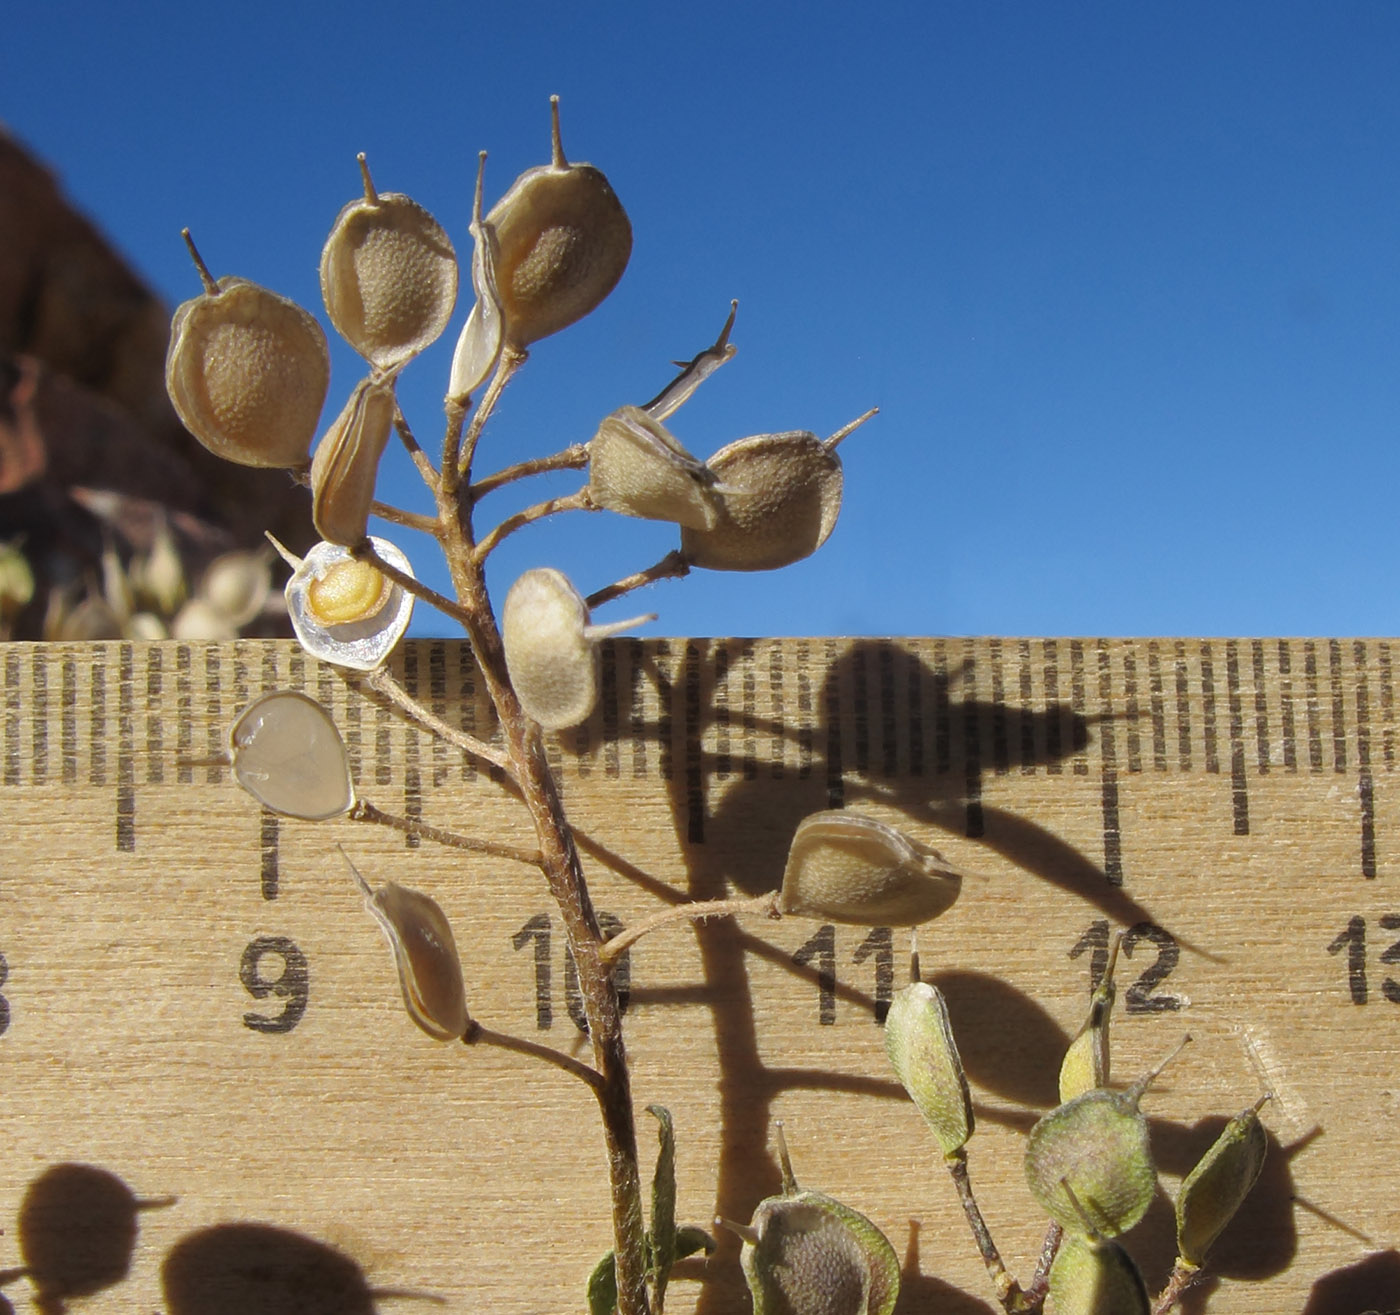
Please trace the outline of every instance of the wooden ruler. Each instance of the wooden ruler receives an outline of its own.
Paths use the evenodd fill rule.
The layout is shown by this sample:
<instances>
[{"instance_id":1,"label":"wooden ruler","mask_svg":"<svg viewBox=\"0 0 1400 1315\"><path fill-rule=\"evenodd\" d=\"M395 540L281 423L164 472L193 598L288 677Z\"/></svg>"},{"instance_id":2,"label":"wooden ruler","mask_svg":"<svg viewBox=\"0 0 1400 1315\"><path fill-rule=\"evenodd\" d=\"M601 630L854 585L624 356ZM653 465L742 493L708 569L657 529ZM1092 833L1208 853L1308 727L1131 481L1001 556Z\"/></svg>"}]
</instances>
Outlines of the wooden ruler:
<instances>
[{"instance_id":1,"label":"wooden ruler","mask_svg":"<svg viewBox=\"0 0 1400 1315\"><path fill-rule=\"evenodd\" d=\"M604 649L600 710L552 747L600 909L625 924L666 902L772 888L797 820L817 808L855 807L896 823L975 874L951 912L920 935L924 969L946 992L978 1108L971 1177L1007 1260L1028 1278L1042 1230L1019 1164L1024 1132L1054 1098L1056 1067L1115 929L1125 930L1114 1076L1131 1080L1190 1032L1195 1039L1145 1100L1163 1180L1171 1189L1228 1117L1271 1089L1269 1161L1253 1198L1214 1255L1221 1286L1189 1310L1347 1315L1400 1307L1400 844L1394 642L1382 640L803 640L615 642ZM504 787L286 643L0 647L0 1073L0 1269L39 1268L0 1287L17 1311L35 1310L36 1277L60 1298L90 1289L84 1311L264 1312L417 1309L405 1292L463 1311L580 1311L586 1273L609 1244L599 1133L588 1092L565 1072L506 1050L433 1043L404 1015L390 958L335 848L340 842L373 884L391 879L433 893L455 925L476 1017L521 1040L586 1056L560 924L533 869L438 848L365 823L296 823L262 812L222 768L188 765L222 747L232 716L265 689L301 688L331 708L349 747L361 796L404 816L528 846L527 819ZM631 950L628 1027L638 1105L664 1104L676 1119L682 1220L745 1219L777 1185L771 1123L783 1118L800 1180L873 1216L905 1257L909 1311L989 1312L989 1288L931 1140L888 1069L876 1020L906 974L906 935L789 919L656 932ZM489 736L490 710L463 645L419 641L395 657L397 677L442 717ZM709 1315L748 1309L732 1236L713 1259L682 1264L667 1306ZM1127 1241L1155 1286L1172 1261L1171 1204L1165 1194ZM648 1173L653 1121L639 1113ZM85 1244L66 1237L86 1210Z\"/></svg>"}]
</instances>

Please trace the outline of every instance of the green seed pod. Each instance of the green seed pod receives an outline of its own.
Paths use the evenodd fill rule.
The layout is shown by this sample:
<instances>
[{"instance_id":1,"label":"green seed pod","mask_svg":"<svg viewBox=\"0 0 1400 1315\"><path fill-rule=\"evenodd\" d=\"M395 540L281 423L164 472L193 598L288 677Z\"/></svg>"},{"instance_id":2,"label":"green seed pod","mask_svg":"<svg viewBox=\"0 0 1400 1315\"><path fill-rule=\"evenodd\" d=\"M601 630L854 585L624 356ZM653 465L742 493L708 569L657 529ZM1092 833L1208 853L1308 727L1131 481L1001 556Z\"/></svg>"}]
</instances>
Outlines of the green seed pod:
<instances>
[{"instance_id":1,"label":"green seed pod","mask_svg":"<svg viewBox=\"0 0 1400 1315\"><path fill-rule=\"evenodd\" d=\"M314 526L324 540L350 548L358 546L365 537L376 482L378 465L392 430L396 407L393 379L369 377L358 384L340 415L318 444L311 466L312 508Z\"/></svg>"},{"instance_id":2,"label":"green seed pod","mask_svg":"<svg viewBox=\"0 0 1400 1315\"><path fill-rule=\"evenodd\" d=\"M1066 1231L1049 1274L1049 1308L1053 1315L1148 1315L1150 1303L1144 1282L1134 1262L1123 1248L1111 1240Z\"/></svg>"},{"instance_id":3,"label":"green seed pod","mask_svg":"<svg viewBox=\"0 0 1400 1315\"><path fill-rule=\"evenodd\" d=\"M558 97L552 98L552 162L523 173L485 218L495 237L495 282L503 317L505 345L517 351L578 321L603 301L619 280L629 260L632 243L631 223L604 175L590 164L572 164L564 157L559 130Z\"/></svg>"},{"instance_id":4,"label":"green seed pod","mask_svg":"<svg viewBox=\"0 0 1400 1315\"><path fill-rule=\"evenodd\" d=\"M390 882L374 891L346 857L353 876L364 896L366 908L375 918L393 950L404 1002L411 1019L427 1034L440 1041L462 1040L470 1024L461 965L450 924L439 905L427 895Z\"/></svg>"},{"instance_id":5,"label":"green seed pod","mask_svg":"<svg viewBox=\"0 0 1400 1315\"><path fill-rule=\"evenodd\" d=\"M551 568L537 568L524 572L509 590L502 613L501 633L510 680L525 712L546 730L561 730L585 721L596 704L599 681L597 640L619 633L655 616L639 617L603 626L591 625L587 605L564 574Z\"/></svg>"},{"instance_id":6,"label":"green seed pod","mask_svg":"<svg viewBox=\"0 0 1400 1315\"><path fill-rule=\"evenodd\" d=\"M179 306L174 313L166 362L166 389L184 426L213 454L239 464L261 467L302 467L307 461L329 385L329 355L324 333L313 317L295 303L246 280L226 277L215 282L185 233L206 291Z\"/></svg>"},{"instance_id":7,"label":"green seed pod","mask_svg":"<svg viewBox=\"0 0 1400 1315\"><path fill-rule=\"evenodd\" d=\"M598 506L633 517L668 521L699 529L713 528L719 513L718 496L714 490L715 475L687 451L664 426L639 407L625 406L604 418L589 445L589 496Z\"/></svg>"},{"instance_id":8,"label":"green seed pod","mask_svg":"<svg viewBox=\"0 0 1400 1315\"><path fill-rule=\"evenodd\" d=\"M273 812L306 820L325 820L348 812L356 803L346 748L330 715L317 702L296 691L274 691L256 700L235 720L230 733L230 752L234 777L242 787Z\"/></svg>"},{"instance_id":9,"label":"green seed pod","mask_svg":"<svg viewBox=\"0 0 1400 1315\"><path fill-rule=\"evenodd\" d=\"M777 569L808 556L824 543L834 528L841 504L844 473L835 447L875 411L871 411L823 442L810 432L796 431L745 437L719 450L707 464L714 476L725 483L718 519L712 527L682 527L681 551L692 565L717 570L749 571Z\"/></svg>"},{"instance_id":10,"label":"green seed pod","mask_svg":"<svg viewBox=\"0 0 1400 1315\"><path fill-rule=\"evenodd\" d=\"M1147 1122L1139 1107L1142 1094L1177 1052L1122 1093L1096 1088L1053 1109L1032 1128L1026 1147L1025 1168L1030 1190L1047 1213L1067 1230L1085 1232L1086 1223L1105 1237L1115 1237L1138 1223L1148 1209L1157 1188L1157 1176L1150 1150Z\"/></svg>"},{"instance_id":11,"label":"green seed pod","mask_svg":"<svg viewBox=\"0 0 1400 1315\"><path fill-rule=\"evenodd\" d=\"M1110 1074L1110 1048L1109 1027L1116 991L1113 979L1121 938L1115 937L1103 978L1093 992L1087 1019L1068 1047L1059 1073L1059 1096L1062 1104L1092 1089L1108 1086Z\"/></svg>"},{"instance_id":12,"label":"green seed pod","mask_svg":"<svg viewBox=\"0 0 1400 1315\"><path fill-rule=\"evenodd\" d=\"M1230 1121L1216 1141L1183 1181L1176 1200L1177 1244L1180 1261L1192 1266L1201 1266L1207 1252L1233 1217L1261 1174L1267 1148L1267 1137L1257 1115L1268 1095Z\"/></svg>"},{"instance_id":13,"label":"green seed pod","mask_svg":"<svg viewBox=\"0 0 1400 1315\"><path fill-rule=\"evenodd\" d=\"M883 822L848 810L830 810L809 815L798 824L789 852L778 903L781 913L870 926L907 926L929 921L944 912L958 896L962 877L936 852Z\"/></svg>"},{"instance_id":14,"label":"green seed pod","mask_svg":"<svg viewBox=\"0 0 1400 1315\"><path fill-rule=\"evenodd\" d=\"M393 370L427 347L441 334L452 314L458 287L458 269L454 249L445 231L425 209L403 194L376 192L363 153L358 157L366 195L342 208L323 250L320 268L322 294L332 322L356 351L380 371Z\"/></svg>"},{"instance_id":15,"label":"green seed pod","mask_svg":"<svg viewBox=\"0 0 1400 1315\"><path fill-rule=\"evenodd\" d=\"M928 1123L946 1158L954 1156L966 1143L974 1130L974 1117L968 1084L955 1042L944 996L934 986L916 981L894 995L884 1025L885 1048L895 1072Z\"/></svg>"}]
</instances>

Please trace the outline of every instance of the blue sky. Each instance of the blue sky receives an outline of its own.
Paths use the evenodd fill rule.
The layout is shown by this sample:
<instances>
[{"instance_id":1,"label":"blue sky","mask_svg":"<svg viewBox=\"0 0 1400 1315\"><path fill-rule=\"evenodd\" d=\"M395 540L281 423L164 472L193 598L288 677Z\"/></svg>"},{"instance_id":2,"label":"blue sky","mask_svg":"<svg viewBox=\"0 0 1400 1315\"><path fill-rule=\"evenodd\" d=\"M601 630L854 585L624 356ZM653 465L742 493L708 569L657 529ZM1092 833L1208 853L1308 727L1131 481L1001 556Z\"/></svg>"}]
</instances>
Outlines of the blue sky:
<instances>
[{"instance_id":1,"label":"blue sky","mask_svg":"<svg viewBox=\"0 0 1400 1315\"><path fill-rule=\"evenodd\" d=\"M814 557L782 573L697 575L647 592L658 634L1394 634L1400 394L1400 4L1105 3L739 4L333 4L117 5L49 0L9 13L0 58L0 119L50 163L74 197L172 303L198 291L178 235L188 223L214 271L251 277L319 311L318 253L338 209L357 194L356 151L366 151L380 189L405 191L434 211L464 255L476 151L488 149L488 199L548 153L548 95L561 95L565 150L607 172L635 225L633 262L615 294L585 322L538 345L484 441L481 470L588 438L605 412L652 396L670 377L669 361L705 347L738 296L737 355L670 424L699 457L744 434L799 428L826 435L873 404L883 413L843 446L847 497L835 535ZM516 535L498 555L497 591L528 565L558 565L586 592L660 557L675 541L666 526L578 513ZM435 447L447 363L465 303L441 345L407 370L399 392L410 421ZM355 357L336 351L327 422L359 376ZM401 463L385 467L384 491L411 500ZM430 549L404 543L425 570Z\"/></svg>"}]
</instances>

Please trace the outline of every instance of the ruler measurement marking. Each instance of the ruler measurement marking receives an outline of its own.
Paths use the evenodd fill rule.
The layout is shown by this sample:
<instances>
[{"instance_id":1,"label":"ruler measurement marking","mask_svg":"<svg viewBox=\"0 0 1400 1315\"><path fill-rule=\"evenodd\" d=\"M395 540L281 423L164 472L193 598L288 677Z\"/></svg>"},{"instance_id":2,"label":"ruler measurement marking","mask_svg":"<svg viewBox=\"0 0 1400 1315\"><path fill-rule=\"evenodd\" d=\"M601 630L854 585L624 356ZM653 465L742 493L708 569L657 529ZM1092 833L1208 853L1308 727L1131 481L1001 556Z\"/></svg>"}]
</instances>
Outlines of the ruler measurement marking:
<instances>
[{"instance_id":1,"label":"ruler measurement marking","mask_svg":"<svg viewBox=\"0 0 1400 1315\"><path fill-rule=\"evenodd\" d=\"M620 778L621 771L619 742L620 718L618 671L618 645L605 645L599 656L600 688L599 700L602 720L602 756L605 779L616 780Z\"/></svg>"},{"instance_id":2,"label":"ruler measurement marking","mask_svg":"<svg viewBox=\"0 0 1400 1315\"><path fill-rule=\"evenodd\" d=\"M704 791L704 772L701 741L702 733L701 669L702 657L700 645L688 642L685 651L684 712L687 819L687 840L694 845L704 843L705 802Z\"/></svg>"},{"instance_id":3,"label":"ruler measurement marking","mask_svg":"<svg viewBox=\"0 0 1400 1315\"><path fill-rule=\"evenodd\" d=\"M1328 661L1331 690L1333 769L1335 773L1344 773L1347 769L1347 752L1345 734L1345 702L1342 678L1342 659L1340 642L1334 639L1328 642Z\"/></svg>"},{"instance_id":4,"label":"ruler measurement marking","mask_svg":"<svg viewBox=\"0 0 1400 1315\"><path fill-rule=\"evenodd\" d=\"M1278 640L1277 653L1280 688L1280 708L1282 755L1284 767L1290 773L1297 773L1297 751L1293 700L1292 657L1291 648L1287 640Z\"/></svg>"},{"instance_id":5,"label":"ruler measurement marking","mask_svg":"<svg viewBox=\"0 0 1400 1315\"><path fill-rule=\"evenodd\" d=\"M1020 733L1020 771L1022 775L1033 775L1035 771L1036 756L1035 745L1035 721L1032 709L1033 689L1033 677L1030 641L1023 639L1018 642L1018 688L1020 707L1019 717Z\"/></svg>"},{"instance_id":6,"label":"ruler measurement marking","mask_svg":"<svg viewBox=\"0 0 1400 1315\"><path fill-rule=\"evenodd\" d=\"M1000 639L993 639L989 645L990 651L992 714L992 759L994 775L1005 776L1010 769L1010 752L1007 719L1005 681L1003 667L1003 647Z\"/></svg>"},{"instance_id":7,"label":"ruler measurement marking","mask_svg":"<svg viewBox=\"0 0 1400 1315\"><path fill-rule=\"evenodd\" d=\"M768 683L771 728L769 738L769 778L775 780L783 779L785 774L784 741L780 733L786 722L786 700L784 692L785 673L783 659L783 648L779 645L772 645L769 656Z\"/></svg>"},{"instance_id":8,"label":"ruler measurement marking","mask_svg":"<svg viewBox=\"0 0 1400 1315\"><path fill-rule=\"evenodd\" d=\"M163 658L161 648L153 645L144 649L146 671L145 694L146 739L145 746L146 763L145 780L147 784L159 784L164 782L164 731L161 712L164 690Z\"/></svg>"},{"instance_id":9,"label":"ruler measurement marking","mask_svg":"<svg viewBox=\"0 0 1400 1315\"><path fill-rule=\"evenodd\" d=\"M1360 861L1363 878L1375 879L1377 871L1376 835L1374 793L1371 763L1370 695L1366 678L1366 647L1363 641L1357 640L1352 648L1357 680L1355 694L1356 720L1356 751L1358 774L1358 800L1360 812Z\"/></svg>"},{"instance_id":10,"label":"ruler measurement marking","mask_svg":"<svg viewBox=\"0 0 1400 1315\"><path fill-rule=\"evenodd\" d=\"M851 683L853 771L860 776L869 777L870 743L869 693L865 646L858 644L850 650L844 663Z\"/></svg>"},{"instance_id":11,"label":"ruler measurement marking","mask_svg":"<svg viewBox=\"0 0 1400 1315\"><path fill-rule=\"evenodd\" d=\"M742 778L751 781L758 778L757 714L757 674L753 640L746 640L741 644L740 653L741 706L741 728L743 747Z\"/></svg>"},{"instance_id":12,"label":"ruler measurement marking","mask_svg":"<svg viewBox=\"0 0 1400 1315\"><path fill-rule=\"evenodd\" d=\"M1071 686L1071 702L1070 707L1073 726L1078 727L1083 725L1086 699L1086 678L1083 643L1077 639L1070 642ZM1087 742L1084 747L1075 745L1072 767L1074 775L1088 775Z\"/></svg>"},{"instance_id":13,"label":"ruler measurement marking","mask_svg":"<svg viewBox=\"0 0 1400 1315\"><path fill-rule=\"evenodd\" d=\"M401 723L404 736L404 815L412 823L422 822L423 806L421 772L421 733L417 724L405 721ZM418 662L419 652L417 646L408 645L402 651L404 689L417 701L421 693ZM419 849L422 837L407 832L404 836L405 849Z\"/></svg>"},{"instance_id":14,"label":"ruler measurement marking","mask_svg":"<svg viewBox=\"0 0 1400 1315\"><path fill-rule=\"evenodd\" d=\"M123 643L119 646L117 791L116 804L116 843L118 851L129 852L135 851L135 812L136 806L134 772L134 660L132 643Z\"/></svg>"},{"instance_id":15,"label":"ruler measurement marking","mask_svg":"<svg viewBox=\"0 0 1400 1315\"><path fill-rule=\"evenodd\" d=\"M1120 821L1116 749L1113 718L1105 715L1098 726L1101 757L1101 803L1105 875L1110 885L1116 887L1123 886L1122 841ZM1097 646L1098 674L1098 691L1100 706L1107 711L1112 705L1111 659L1107 644L1100 639Z\"/></svg>"},{"instance_id":16,"label":"ruler measurement marking","mask_svg":"<svg viewBox=\"0 0 1400 1315\"><path fill-rule=\"evenodd\" d=\"M1058 775L1062 772L1061 751L1061 707L1059 703L1059 675L1057 663L1058 647L1054 639L1043 640L1045 697L1046 703L1045 732L1045 757L1048 774Z\"/></svg>"},{"instance_id":17,"label":"ruler measurement marking","mask_svg":"<svg viewBox=\"0 0 1400 1315\"><path fill-rule=\"evenodd\" d=\"M1382 758L1387 772L1394 769L1394 697L1390 645L1382 642L1378 647L1377 659L1380 689L1379 705L1384 729L1382 735Z\"/></svg>"},{"instance_id":18,"label":"ruler measurement marking","mask_svg":"<svg viewBox=\"0 0 1400 1315\"><path fill-rule=\"evenodd\" d=\"M876 653L879 671L880 705L880 736L882 752L882 773L887 778L894 778L898 773L899 755L899 722L896 699L895 646L886 640L879 643Z\"/></svg>"},{"instance_id":19,"label":"ruler measurement marking","mask_svg":"<svg viewBox=\"0 0 1400 1315\"><path fill-rule=\"evenodd\" d=\"M670 783L674 778L674 757L673 742L676 653L669 642L662 642L657 648L654 660L659 709L657 726L659 743L658 768L661 779Z\"/></svg>"},{"instance_id":20,"label":"ruler measurement marking","mask_svg":"<svg viewBox=\"0 0 1400 1315\"><path fill-rule=\"evenodd\" d=\"M647 689L644 646L639 639L625 640L624 650L627 656L628 686L628 726L632 752L631 776L635 780L645 779L648 774L648 746L646 697Z\"/></svg>"},{"instance_id":21,"label":"ruler measurement marking","mask_svg":"<svg viewBox=\"0 0 1400 1315\"><path fill-rule=\"evenodd\" d=\"M1139 702L1137 660L1134 652L1126 649L1123 656L1123 674L1125 705L1125 735L1127 747L1127 769L1130 774L1140 774L1142 770L1140 721L1141 713ZM1101 652L1106 652L1106 648L1101 648Z\"/></svg>"},{"instance_id":22,"label":"ruler measurement marking","mask_svg":"<svg viewBox=\"0 0 1400 1315\"><path fill-rule=\"evenodd\" d=\"M1271 756L1268 730L1269 724L1266 690L1265 654L1263 642L1255 638L1251 643L1251 651L1254 686L1255 735L1258 774L1267 775L1271 765Z\"/></svg>"},{"instance_id":23,"label":"ruler measurement marking","mask_svg":"<svg viewBox=\"0 0 1400 1315\"><path fill-rule=\"evenodd\" d=\"M76 660L69 655L62 660L61 681L62 712L61 717L61 778L64 785L75 785L78 780L78 669ZM188 650L182 646L179 652L187 657Z\"/></svg>"},{"instance_id":24,"label":"ruler measurement marking","mask_svg":"<svg viewBox=\"0 0 1400 1315\"><path fill-rule=\"evenodd\" d=\"M1231 792L1234 835L1249 835L1249 813L1247 784L1245 774L1245 762L1243 702L1240 685L1240 667L1238 646L1233 640L1226 643L1226 669L1228 726L1231 772Z\"/></svg>"},{"instance_id":25,"label":"ruler measurement marking","mask_svg":"<svg viewBox=\"0 0 1400 1315\"><path fill-rule=\"evenodd\" d=\"M948 774L951 769L951 724L949 700L949 677L945 640L935 640L933 671L934 698L933 702L934 720L934 773L940 776Z\"/></svg>"},{"instance_id":26,"label":"ruler measurement marking","mask_svg":"<svg viewBox=\"0 0 1400 1315\"><path fill-rule=\"evenodd\" d=\"M32 779L35 784L45 784L48 774L48 693L47 666L42 649L34 648L31 661L31 689L30 698L32 725L31 764Z\"/></svg>"},{"instance_id":27,"label":"ruler measurement marking","mask_svg":"<svg viewBox=\"0 0 1400 1315\"><path fill-rule=\"evenodd\" d=\"M1168 768L1165 704L1165 695L1161 665L1160 644L1154 640L1148 644L1149 690L1153 745L1153 771L1166 772Z\"/></svg>"},{"instance_id":28,"label":"ruler measurement marking","mask_svg":"<svg viewBox=\"0 0 1400 1315\"><path fill-rule=\"evenodd\" d=\"M22 699L19 651L12 650L6 654L5 673L5 751L4 782L6 786L19 785L22 759L21 746L21 715Z\"/></svg>"},{"instance_id":29,"label":"ruler measurement marking","mask_svg":"<svg viewBox=\"0 0 1400 1315\"><path fill-rule=\"evenodd\" d=\"M192 654L189 646L182 644L176 649L176 712L177 716L175 753L177 762L176 779L181 784L191 784L193 780L193 769L187 762L193 755L193 720Z\"/></svg>"},{"instance_id":30,"label":"ruler measurement marking","mask_svg":"<svg viewBox=\"0 0 1400 1315\"><path fill-rule=\"evenodd\" d=\"M808 669L810 654L808 642L804 640L798 643L795 660L798 666L797 680L799 728L798 737L798 780L810 780L813 765L815 737L814 710L815 704L810 673Z\"/></svg>"},{"instance_id":31,"label":"ruler measurement marking","mask_svg":"<svg viewBox=\"0 0 1400 1315\"><path fill-rule=\"evenodd\" d=\"M438 719L446 722L448 709L447 690L446 651L444 640L435 640L430 643L428 654L429 684L429 708ZM434 788L441 788L449 778L450 771L449 764L448 743L435 735L432 740L432 770L431 781Z\"/></svg>"},{"instance_id":32,"label":"ruler measurement marking","mask_svg":"<svg viewBox=\"0 0 1400 1315\"><path fill-rule=\"evenodd\" d=\"M982 779L980 706L977 700L977 668L974 640L966 639L963 644L962 676L963 714L965 821L965 834L970 838L979 838L986 832L982 800Z\"/></svg>"},{"instance_id":33,"label":"ruler measurement marking","mask_svg":"<svg viewBox=\"0 0 1400 1315\"><path fill-rule=\"evenodd\" d=\"M1216 708L1216 690L1213 652L1208 640L1200 645L1200 676L1202 696L1202 734L1205 771L1210 774L1218 774L1220 769L1218 750Z\"/></svg>"},{"instance_id":34,"label":"ruler measurement marking","mask_svg":"<svg viewBox=\"0 0 1400 1315\"><path fill-rule=\"evenodd\" d=\"M1305 702L1310 772L1321 772L1323 765L1317 659L1315 641L1309 640L1304 643Z\"/></svg>"},{"instance_id":35,"label":"ruler measurement marking","mask_svg":"<svg viewBox=\"0 0 1400 1315\"><path fill-rule=\"evenodd\" d=\"M713 672L712 695L710 706L715 732L714 773L718 780L727 780L732 770L728 676L729 672L729 651L721 640L714 647L712 662Z\"/></svg>"},{"instance_id":36,"label":"ruler measurement marking","mask_svg":"<svg viewBox=\"0 0 1400 1315\"><path fill-rule=\"evenodd\" d=\"M1192 770L1193 756L1191 730L1189 679L1185 642L1179 639L1174 646L1174 669L1177 715L1178 770L1187 774Z\"/></svg>"},{"instance_id":37,"label":"ruler measurement marking","mask_svg":"<svg viewBox=\"0 0 1400 1315\"><path fill-rule=\"evenodd\" d=\"M823 688L823 694L827 724L826 766L827 808L844 808L844 773L841 716L840 682L832 678L832 673L836 670L839 654L836 642L829 640L823 646L826 676Z\"/></svg>"}]
</instances>

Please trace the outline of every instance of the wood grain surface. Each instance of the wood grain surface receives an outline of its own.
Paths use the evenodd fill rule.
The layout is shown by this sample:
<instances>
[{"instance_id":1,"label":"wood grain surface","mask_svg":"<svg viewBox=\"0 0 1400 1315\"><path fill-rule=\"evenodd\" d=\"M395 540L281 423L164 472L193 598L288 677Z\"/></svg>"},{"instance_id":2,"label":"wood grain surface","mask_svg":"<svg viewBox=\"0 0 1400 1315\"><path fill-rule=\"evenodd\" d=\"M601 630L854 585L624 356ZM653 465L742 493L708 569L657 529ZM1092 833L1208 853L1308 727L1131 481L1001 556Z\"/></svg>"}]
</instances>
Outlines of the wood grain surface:
<instances>
[{"instance_id":1,"label":"wood grain surface","mask_svg":"<svg viewBox=\"0 0 1400 1315\"><path fill-rule=\"evenodd\" d=\"M0 646L1 1270L13 1309L239 1315L405 1310L582 1311L585 1276L610 1244L598 1122L586 1087L524 1049L539 1045L587 1059L559 924L534 868L444 849L365 822L294 822L264 813L222 767L190 764L221 749L236 711L267 688L302 688L331 708L349 746L360 796L392 813L529 847L528 821L503 785L288 643ZM1400 913L1393 642L1384 640L622 640L605 646L601 705L589 724L551 740L598 908L625 925L664 904L774 888L795 823L817 808L854 807L899 825L972 874L951 912L919 933L923 972L945 991L977 1106L971 1177L1008 1263L1028 1279L1043 1230L1020 1168L1025 1132L1055 1099L1055 1074L1113 930L1127 931L1113 1038L1114 1078L1126 1083L1193 1036L1144 1101L1165 1191L1127 1242L1155 1288L1172 1261L1171 1192L1226 1119L1271 1090L1265 1174L1186 1311L1349 1315L1400 1308ZM901 1312L990 1313L992 1295L934 1144L888 1068L876 1017L907 976L907 932L748 918L655 932L630 951L629 1044L648 1176L657 1103L675 1116L681 1221L744 1220L778 1185L772 1123L783 1120L799 1180L872 1216L905 1260ZM437 1044L409 1023L386 948L336 847L341 844L372 884L394 879L437 898L456 929L473 1015L510 1045ZM464 645L417 641L395 655L394 674L437 714L489 737L490 714ZM747 1311L735 1237L722 1235L716 1256L681 1264L666 1303L678 1315Z\"/></svg>"}]
</instances>

